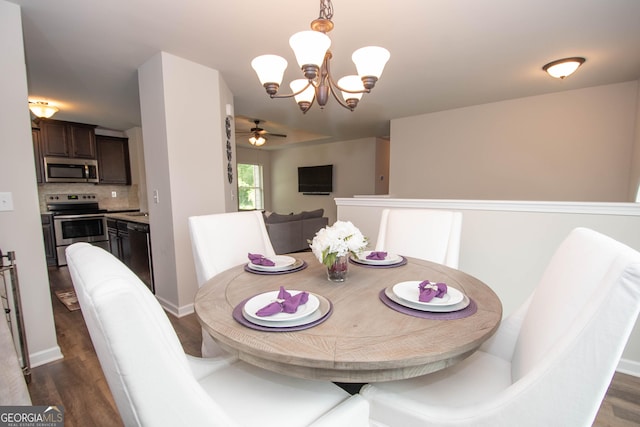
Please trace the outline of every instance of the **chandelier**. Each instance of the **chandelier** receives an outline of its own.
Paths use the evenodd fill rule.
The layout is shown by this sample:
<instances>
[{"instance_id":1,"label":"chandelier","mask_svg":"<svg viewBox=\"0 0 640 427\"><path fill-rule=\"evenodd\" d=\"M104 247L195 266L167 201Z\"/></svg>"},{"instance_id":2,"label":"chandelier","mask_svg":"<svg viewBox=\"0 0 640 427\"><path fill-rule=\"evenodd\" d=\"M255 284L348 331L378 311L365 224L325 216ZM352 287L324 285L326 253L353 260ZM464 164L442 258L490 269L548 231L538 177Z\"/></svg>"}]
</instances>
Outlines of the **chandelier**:
<instances>
[{"instance_id":1,"label":"chandelier","mask_svg":"<svg viewBox=\"0 0 640 427\"><path fill-rule=\"evenodd\" d=\"M276 55L264 55L254 58L251 64L262 84L271 98L289 98L294 97L303 113L307 112L316 100L321 109L325 106L331 94L341 106L353 111L364 93L370 93L379 78L390 55L389 51L381 47L371 46L360 48L353 53L352 58L359 75L350 75L343 77L336 82L331 74L330 65L332 55L330 50L331 40L326 34L332 30L334 25L332 21L333 11L331 0L320 0L320 16L311 22L311 31L298 32L288 40L305 78L292 81L290 87L293 93L283 95L277 94L287 65L286 59ZM336 94L337 90L342 93L343 101Z\"/></svg>"}]
</instances>

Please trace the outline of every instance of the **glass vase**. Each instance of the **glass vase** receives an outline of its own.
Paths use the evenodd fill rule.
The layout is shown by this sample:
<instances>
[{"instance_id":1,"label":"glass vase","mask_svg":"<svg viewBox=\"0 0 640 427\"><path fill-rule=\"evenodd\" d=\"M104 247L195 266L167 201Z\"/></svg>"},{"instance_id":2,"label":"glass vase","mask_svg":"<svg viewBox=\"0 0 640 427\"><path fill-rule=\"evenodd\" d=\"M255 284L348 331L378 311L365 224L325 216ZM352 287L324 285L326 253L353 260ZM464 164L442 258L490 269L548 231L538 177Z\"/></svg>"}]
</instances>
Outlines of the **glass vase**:
<instances>
[{"instance_id":1,"label":"glass vase","mask_svg":"<svg viewBox=\"0 0 640 427\"><path fill-rule=\"evenodd\" d=\"M346 280L348 271L348 255L336 257L335 262L331 266L327 268L327 276L329 281L336 282L342 282Z\"/></svg>"}]
</instances>

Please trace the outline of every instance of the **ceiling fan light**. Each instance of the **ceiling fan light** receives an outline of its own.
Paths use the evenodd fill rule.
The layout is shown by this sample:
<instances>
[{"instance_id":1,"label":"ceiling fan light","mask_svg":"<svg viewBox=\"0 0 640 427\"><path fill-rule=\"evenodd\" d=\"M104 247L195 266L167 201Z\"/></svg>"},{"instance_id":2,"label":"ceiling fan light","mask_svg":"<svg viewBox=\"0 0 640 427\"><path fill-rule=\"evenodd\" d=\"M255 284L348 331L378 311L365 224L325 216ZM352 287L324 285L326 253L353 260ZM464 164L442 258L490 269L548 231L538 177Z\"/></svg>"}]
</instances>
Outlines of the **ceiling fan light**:
<instances>
[{"instance_id":1,"label":"ceiling fan light","mask_svg":"<svg viewBox=\"0 0 640 427\"><path fill-rule=\"evenodd\" d=\"M289 43L296 57L298 64L301 68L307 65L314 65L320 68L324 60L325 55L331 44L331 40L326 34L316 31L307 31L298 32L289 38Z\"/></svg>"},{"instance_id":2,"label":"ceiling fan light","mask_svg":"<svg viewBox=\"0 0 640 427\"><path fill-rule=\"evenodd\" d=\"M252 60L251 65L256 72L260 81L263 85L271 83L275 83L279 86L282 81L284 72L288 64L286 60L280 56L267 54L268 55L262 55L257 57Z\"/></svg>"},{"instance_id":3,"label":"ceiling fan light","mask_svg":"<svg viewBox=\"0 0 640 427\"><path fill-rule=\"evenodd\" d=\"M29 101L29 107L30 111L36 116L40 118L49 118L59 111L59 109L53 105L49 105L49 103L44 101L39 101L35 102Z\"/></svg>"},{"instance_id":4,"label":"ceiling fan light","mask_svg":"<svg viewBox=\"0 0 640 427\"><path fill-rule=\"evenodd\" d=\"M372 76L378 78L381 76L385 66L390 57L390 52L384 48L376 46L368 46L356 50L352 55L352 60L356 66L358 74L361 78Z\"/></svg>"},{"instance_id":5,"label":"ceiling fan light","mask_svg":"<svg viewBox=\"0 0 640 427\"><path fill-rule=\"evenodd\" d=\"M351 91L364 91L365 89L362 81L359 76L353 75L349 75L343 77L337 82L339 87ZM344 100L353 99L361 100L363 92L355 93L341 91Z\"/></svg>"},{"instance_id":6,"label":"ceiling fan light","mask_svg":"<svg viewBox=\"0 0 640 427\"><path fill-rule=\"evenodd\" d=\"M256 133L257 134L255 134L249 138L249 141L252 145L257 146L261 146L266 142L266 138Z\"/></svg>"},{"instance_id":7,"label":"ceiling fan light","mask_svg":"<svg viewBox=\"0 0 640 427\"><path fill-rule=\"evenodd\" d=\"M547 72L551 76L555 78L563 79L574 73L585 61L585 58L577 57L567 58L551 62L543 66L543 70Z\"/></svg>"}]
</instances>

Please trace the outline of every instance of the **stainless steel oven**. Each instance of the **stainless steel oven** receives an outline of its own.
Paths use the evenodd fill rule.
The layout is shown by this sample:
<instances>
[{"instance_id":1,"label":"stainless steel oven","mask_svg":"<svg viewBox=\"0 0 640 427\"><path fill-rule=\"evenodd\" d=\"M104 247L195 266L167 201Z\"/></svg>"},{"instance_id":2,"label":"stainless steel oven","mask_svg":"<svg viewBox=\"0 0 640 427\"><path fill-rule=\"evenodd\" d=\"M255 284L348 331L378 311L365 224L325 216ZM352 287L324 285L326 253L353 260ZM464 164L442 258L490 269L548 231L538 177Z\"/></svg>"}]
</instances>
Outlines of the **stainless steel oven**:
<instances>
[{"instance_id":1,"label":"stainless steel oven","mask_svg":"<svg viewBox=\"0 0 640 427\"><path fill-rule=\"evenodd\" d=\"M67 265L65 251L68 246L77 242L87 242L109 250L108 235L104 210L100 210L94 194L53 194L47 196L47 211L53 215L53 220L58 266Z\"/></svg>"}]
</instances>

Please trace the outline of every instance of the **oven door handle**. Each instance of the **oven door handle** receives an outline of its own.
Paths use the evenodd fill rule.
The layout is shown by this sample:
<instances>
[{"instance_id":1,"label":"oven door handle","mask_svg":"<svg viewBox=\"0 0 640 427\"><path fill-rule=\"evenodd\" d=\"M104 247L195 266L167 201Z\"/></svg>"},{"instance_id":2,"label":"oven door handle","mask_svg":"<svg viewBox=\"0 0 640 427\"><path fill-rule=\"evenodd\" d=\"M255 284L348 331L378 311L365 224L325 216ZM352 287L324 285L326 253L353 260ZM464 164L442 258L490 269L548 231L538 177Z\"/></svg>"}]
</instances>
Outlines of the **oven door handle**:
<instances>
[{"instance_id":1,"label":"oven door handle","mask_svg":"<svg viewBox=\"0 0 640 427\"><path fill-rule=\"evenodd\" d=\"M95 214L73 214L53 215L53 219L56 220L79 219L86 218L95 218L104 217L105 215L101 213L97 213Z\"/></svg>"}]
</instances>

